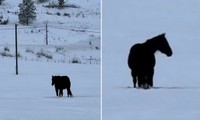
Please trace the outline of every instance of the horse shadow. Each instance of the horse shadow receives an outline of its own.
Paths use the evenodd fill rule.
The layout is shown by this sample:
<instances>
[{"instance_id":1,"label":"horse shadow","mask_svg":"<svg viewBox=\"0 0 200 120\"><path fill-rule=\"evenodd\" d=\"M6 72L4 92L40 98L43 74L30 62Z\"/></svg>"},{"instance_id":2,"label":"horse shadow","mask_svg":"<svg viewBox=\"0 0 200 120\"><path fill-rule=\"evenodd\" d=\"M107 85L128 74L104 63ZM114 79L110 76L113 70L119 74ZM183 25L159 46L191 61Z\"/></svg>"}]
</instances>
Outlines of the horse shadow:
<instances>
[{"instance_id":1,"label":"horse shadow","mask_svg":"<svg viewBox=\"0 0 200 120\"><path fill-rule=\"evenodd\" d=\"M91 98L100 97L100 95L79 95L71 97L65 96L61 97L55 96L46 96L43 98L53 99L66 98Z\"/></svg>"},{"instance_id":2,"label":"horse shadow","mask_svg":"<svg viewBox=\"0 0 200 120\"><path fill-rule=\"evenodd\" d=\"M158 87L154 86L156 87L152 87L149 89L146 90L156 89L154 90L158 89L163 90L161 89L165 90L163 89L168 90L192 90L199 89L200 91L200 86L156 86ZM127 87L120 87L118 88L129 89L133 89L134 87L129 86ZM141 89L143 88L137 87L135 88L140 89Z\"/></svg>"},{"instance_id":3,"label":"horse shadow","mask_svg":"<svg viewBox=\"0 0 200 120\"><path fill-rule=\"evenodd\" d=\"M192 90L196 89L200 89L200 86L160 86L156 87L152 87L151 89L163 89L176 90L180 90L178 89L182 90L180 89L186 89L184 90L189 89L187 90L191 89Z\"/></svg>"}]
</instances>

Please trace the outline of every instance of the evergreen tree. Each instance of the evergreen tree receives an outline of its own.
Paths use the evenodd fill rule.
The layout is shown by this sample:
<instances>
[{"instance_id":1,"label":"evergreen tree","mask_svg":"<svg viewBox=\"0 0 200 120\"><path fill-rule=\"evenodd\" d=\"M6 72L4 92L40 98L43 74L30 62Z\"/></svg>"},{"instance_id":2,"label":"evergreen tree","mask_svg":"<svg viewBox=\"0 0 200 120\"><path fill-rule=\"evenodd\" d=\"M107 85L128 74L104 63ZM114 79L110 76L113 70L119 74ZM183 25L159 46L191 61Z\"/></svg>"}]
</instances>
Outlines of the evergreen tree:
<instances>
[{"instance_id":1,"label":"evergreen tree","mask_svg":"<svg viewBox=\"0 0 200 120\"><path fill-rule=\"evenodd\" d=\"M3 1L6 1L4 0L0 0L0 5L1 5Z\"/></svg>"},{"instance_id":2,"label":"evergreen tree","mask_svg":"<svg viewBox=\"0 0 200 120\"><path fill-rule=\"evenodd\" d=\"M19 18L19 23L29 25L29 23L34 21L36 18L36 11L35 13L36 8L34 4L34 1L30 0L22 0L24 1L20 4L19 5L20 11L18 16Z\"/></svg>"},{"instance_id":3,"label":"evergreen tree","mask_svg":"<svg viewBox=\"0 0 200 120\"><path fill-rule=\"evenodd\" d=\"M64 0L58 0L59 7L62 8L63 8L64 4L65 4Z\"/></svg>"},{"instance_id":4,"label":"evergreen tree","mask_svg":"<svg viewBox=\"0 0 200 120\"><path fill-rule=\"evenodd\" d=\"M39 3L46 2L48 0L37 0Z\"/></svg>"}]
</instances>

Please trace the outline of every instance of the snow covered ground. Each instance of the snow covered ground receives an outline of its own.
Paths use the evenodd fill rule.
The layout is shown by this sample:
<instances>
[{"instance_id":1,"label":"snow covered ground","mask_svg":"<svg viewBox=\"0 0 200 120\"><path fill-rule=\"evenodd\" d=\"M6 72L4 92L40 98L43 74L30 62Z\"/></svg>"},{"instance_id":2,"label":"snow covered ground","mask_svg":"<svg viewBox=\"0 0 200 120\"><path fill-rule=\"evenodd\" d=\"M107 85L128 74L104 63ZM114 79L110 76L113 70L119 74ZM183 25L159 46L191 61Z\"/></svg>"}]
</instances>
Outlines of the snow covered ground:
<instances>
[{"instance_id":1,"label":"snow covered ground","mask_svg":"<svg viewBox=\"0 0 200 120\"><path fill-rule=\"evenodd\" d=\"M1 66L0 73L1 78L0 97L0 120L47 120L56 120L54 119L64 120L68 119L73 120L100 120L100 66L98 65L71 64L55 63L38 62L24 61L19 61L19 75L15 75L15 61L11 59L0 59ZM73 98L68 98L66 90L64 93L64 97L58 98L55 93L54 87L51 86L51 75L67 75L70 77L72 86L71 87L72 92L74 96Z\"/></svg>"},{"instance_id":2,"label":"snow covered ground","mask_svg":"<svg viewBox=\"0 0 200 120\"><path fill-rule=\"evenodd\" d=\"M103 67L102 75L103 97L102 95L103 103L103 120L123 120L121 119L130 120L175 120L196 120L200 119L200 106L199 102L200 96L200 82L199 78L200 58L199 54L200 50L199 46L200 42L200 13L200 2L196 0L185 1L181 0L173 1L154 0L150 1L142 0L138 1L134 0L128 0L126 1L103 1L103 44L102 49L103 60L102 69ZM156 62L154 81L155 88L149 90L137 89L133 89L132 78L127 63L127 59L130 48L133 44L143 42L148 39L162 33L166 33L166 36L173 51L173 57L167 57L159 52L156 53Z\"/></svg>"}]
</instances>

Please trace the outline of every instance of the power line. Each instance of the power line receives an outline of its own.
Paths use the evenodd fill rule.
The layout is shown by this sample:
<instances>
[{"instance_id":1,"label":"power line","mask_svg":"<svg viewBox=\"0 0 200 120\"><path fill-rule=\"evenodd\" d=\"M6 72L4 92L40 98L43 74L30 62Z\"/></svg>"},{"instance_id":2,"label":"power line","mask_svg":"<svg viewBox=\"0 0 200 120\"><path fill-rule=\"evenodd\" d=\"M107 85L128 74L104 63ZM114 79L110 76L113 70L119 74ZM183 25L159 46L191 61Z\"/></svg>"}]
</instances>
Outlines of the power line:
<instances>
[{"instance_id":1,"label":"power line","mask_svg":"<svg viewBox=\"0 0 200 120\"><path fill-rule=\"evenodd\" d=\"M34 29L35 27L35 29L40 28L45 28L41 26L39 27L32 26L24 27L25 26L22 27L18 26L18 29L32 29L30 28ZM12 27L4 27L6 28L0 27L0 30L14 30L16 28Z\"/></svg>"},{"instance_id":2,"label":"power line","mask_svg":"<svg viewBox=\"0 0 200 120\"><path fill-rule=\"evenodd\" d=\"M14 30L14 26L13 28L0 28L0 30Z\"/></svg>"},{"instance_id":3,"label":"power line","mask_svg":"<svg viewBox=\"0 0 200 120\"><path fill-rule=\"evenodd\" d=\"M92 29L83 29L75 27L65 26L51 26L51 25L47 27L52 28L64 30L67 30L77 32L85 32L96 33L100 33L100 31ZM41 28L39 29L44 28L45 30L46 26L45 28L46 25L43 26L39 25L41 26L18 26L19 31L21 29L38 29ZM16 28L12 27L6 27L8 26L4 27L0 27L0 30L13 30Z\"/></svg>"},{"instance_id":4,"label":"power line","mask_svg":"<svg viewBox=\"0 0 200 120\"><path fill-rule=\"evenodd\" d=\"M87 29L83 29L71 28L65 28L61 27L49 26L50 28L54 28L58 29L67 30L78 32L85 32L96 33L100 33L100 31L91 30Z\"/></svg>"}]
</instances>

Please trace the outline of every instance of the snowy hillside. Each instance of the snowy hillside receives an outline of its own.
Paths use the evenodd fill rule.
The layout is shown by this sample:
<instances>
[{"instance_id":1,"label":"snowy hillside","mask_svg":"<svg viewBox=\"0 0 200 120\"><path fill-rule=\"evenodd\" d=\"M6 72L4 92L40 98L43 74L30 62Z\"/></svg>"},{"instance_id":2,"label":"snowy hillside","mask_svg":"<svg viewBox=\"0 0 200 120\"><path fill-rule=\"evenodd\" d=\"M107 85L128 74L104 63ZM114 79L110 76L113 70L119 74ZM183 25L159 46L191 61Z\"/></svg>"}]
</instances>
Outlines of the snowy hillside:
<instances>
[{"instance_id":1,"label":"snowy hillside","mask_svg":"<svg viewBox=\"0 0 200 120\"><path fill-rule=\"evenodd\" d=\"M55 0L49 0L43 3L39 3L35 0L35 2L37 17L33 23L28 26L20 25L19 23L17 31L19 50L19 54L21 54L22 59L31 59L38 60L38 56L29 54L35 53L36 54L41 50L45 51L49 54L51 54L53 60L56 61L63 60L68 62L73 61L74 57L78 58L81 63L88 63L86 59L92 59L92 62L96 64L100 64L100 1L96 0L94 1L88 0L84 0L80 1L76 0L66 2L66 4L70 4L78 6L78 8L66 8L62 9L54 8L49 8L45 7ZM7 47L10 49L9 54L14 54L12 50L14 49L15 31L14 24L18 24L19 20L18 19L19 8L18 5L23 1L19 0L15 1L9 0L5 0L0 7L0 15L3 15L3 19L9 19L9 23L6 25L0 25L0 54L5 53L4 48ZM49 46L45 46L47 42ZM31 50L31 53L26 52ZM39 60L43 60L40 57Z\"/></svg>"},{"instance_id":2,"label":"snowy hillside","mask_svg":"<svg viewBox=\"0 0 200 120\"><path fill-rule=\"evenodd\" d=\"M196 120L200 119L200 105L198 101L200 98L199 94L200 90L199 70L200 66L199 62L200 44L200 2L196 0L185 1L181 0L172 1L154 0L150 1L142 0L138 1L134 0L122 1L103 1L103 47L102 45L103 51L103 79L103 120L120 120L124 119L129 120L187 120ZM127 59L130 47L136 43L140 43L161 33L166 33L166 37L168 40L174 53L172 57L167 57L159 52L156 53L156 63L154 79L155 88L149 90L133 89L132 78L127 63Z\"/></svg>"}]
</instances>

